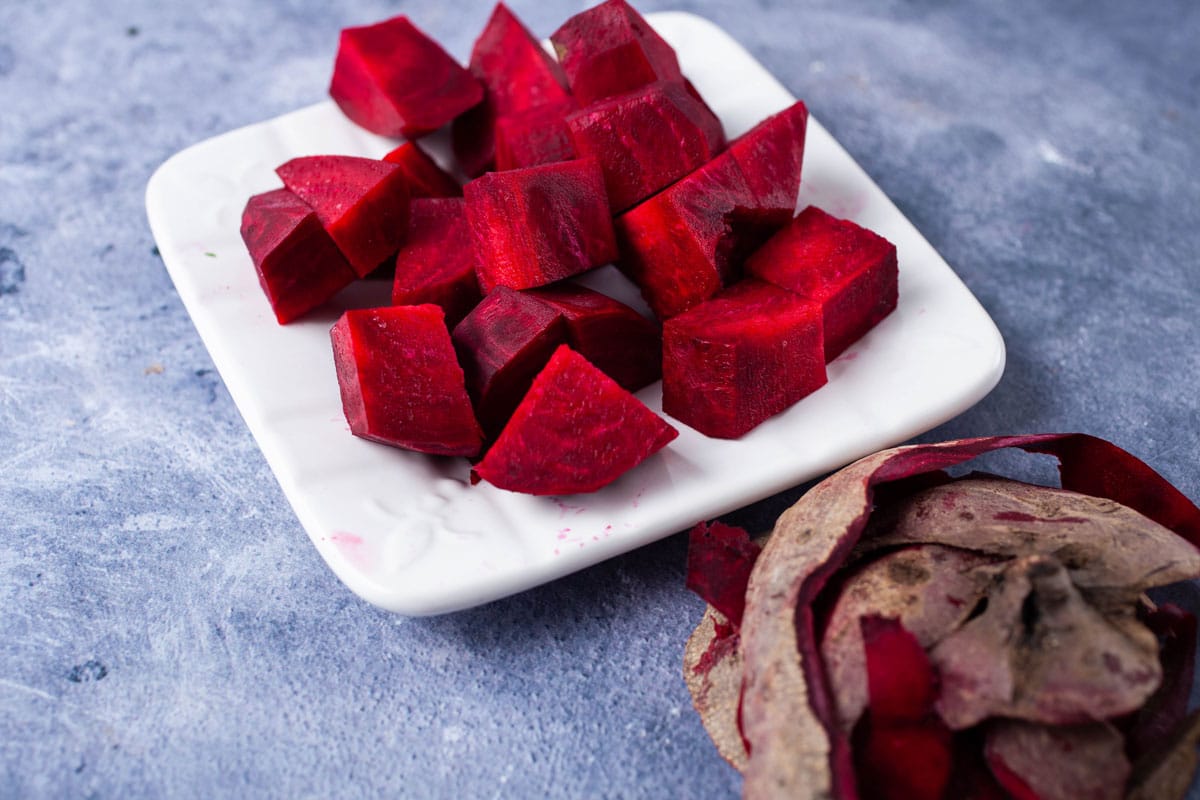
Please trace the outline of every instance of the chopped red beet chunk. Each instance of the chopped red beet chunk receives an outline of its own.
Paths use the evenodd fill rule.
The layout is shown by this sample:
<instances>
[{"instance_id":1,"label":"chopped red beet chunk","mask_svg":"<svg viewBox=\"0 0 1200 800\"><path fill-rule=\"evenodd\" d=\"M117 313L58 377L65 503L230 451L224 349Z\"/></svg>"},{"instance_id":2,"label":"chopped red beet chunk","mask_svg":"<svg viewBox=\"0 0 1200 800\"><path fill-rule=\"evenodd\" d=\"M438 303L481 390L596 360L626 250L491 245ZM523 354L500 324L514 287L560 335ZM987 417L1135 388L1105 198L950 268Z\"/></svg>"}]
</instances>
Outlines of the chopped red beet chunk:
<instances>
[{"instance_id":1,"label":"chopped red beet chunk","mask_svg":"<svg viewBox=\"0 0 1200 800\"><path fill-rule=\"evenodd\" d=\"M639 286L648 304L661 319L673 316L718 292L723 285L739 277L743 260L792 217L799 189L807 112L799 101L732 142L726 151L679 181L620 215L615 222L621 255L618 267ZM769 167L759 164L752 154L770 154L779 160Z\"/></svg>"},{"instance_id":2,"label":"chopped red beet chunk","mask_svg":"<svg viewBox=\"0 0 1200 800\"><path fill-rule=\"evenodd\" d=\"M461 198L424 198L413 201L407 235L396 259L392 298L393 305L413 305L433 303L443 308L448 328L453 328L477 305L481 298L476 277L477 260L465 214L465 201Z\"/></svg>"},{"instance_id":3,"label":"chopped red beet chunk","mask_svg":"<svg viewBox=\"0 0 1200 800\"><path fill-rule=\"evenodd\" d=\"M321 224L312 208L286 189L278 189L250 197L243 212L241 234L257 271L260 284L280 324L288 323L323 303L355 279L356 275Z\"/></svg>"},{"instance_id":4,"label":"chopped red beet chunk","mask_svg":"<svg viewBox=\"0 0 1200 800\"><path fill-rule=\"evenodd\" d=\"M594 159L582 159L515 170L488 173L464 186L468 215L480 264L478 276L481 289L486 293L499 286L521 289L548 284L613 260L617 256L612 224L600 166Z\"/></svg>"},{"instance_id":5,"label":"chopped red beet chunk","mask_svg":"<svg viewBox=\"0 0 1200 800\"><path fill-rule=\"evenodd\" d=\"M686 586L721 613L735 628L739 628L744 611L746 590L752 569L761 549L744 529L716 521L709 524L699 523L689 533Z\"/></svg>"},{"instance_id":6,"label":"chopped red beet chunk","mask_svg":"<svg viewBox=\"0 0 1200 800\"><path fill-rule=\"evenodd\" d=\"M737 438L811 393L826 382L819 307L787 291L761 281L745 280L663 324L663 410L668 414L707 435L722 438Z\"/></svg>"},{"instance_id":7,"label":"chopped red beet chunk","mask_svg":"<svg viewBox=\"0 0 1200 800\"><path fill-rule=\"evenodd\" d=\"M564 283L539 289L528 290L528 294L553 308L561 314L565 324L567 344L628 391L635 391L661 378L661 328L624 304L606 295L581 286Z\"/></svg>"},{"instance_id":8,"label":"chopped red beet chunk","mask_svg":"<svg viewBox=\"0 0 1200 800\"><path fill-rule=\"evenodd\" d=\"M411 198L458 197L462 195L462 186L448 174L426 153L414 142L406 142L384 156L383 161L396 164L404 174Z\"/></svg>"},{"instance_id":9,"label":"chopped red beet chunk","mask_svg":"<svg viewBox=\"0 0 1200 800\"><path fill-rule=\"evenodd\" d=\"M495 167L501 171L541 165L575 159L577 155L565 117L566 113L573 109L573 104L551 104L529 109L498 118L495 125Z\"/></svg>"},{"instance_id":10,"label":"chopped red beet chunk","mask_svg":"<svg viewBox=\"0 0 1200 800\"><path fill-rule=\"evenodd\" d=\"M453 341L466 376L466 384L482 426L490 438L496 436L507 421L534 379L558 346L566 342L566 335L561 315L556 309L526 294L500 286L487 296L453 330Z\"/></svg>"},{"instance_id":11,"label":"chopped red beet chunk","mask_svg":"<svg viewBox=\"0 0 1200 800\"><path fill-rule=\"evenodd\" d=\"M354 435L398 447L439 455L473 456L479 453L482 439L464 384L464 380L440 307L430 304L346 311L330 331L344 412Z\"/></svg>"},{"instance_id":12,"label":"chopped red beet chunk","mask_svg":"<svg viewBox=\"0 0 1200 800\"><path fill-rule=\"evenodd\" d=\"M725 147L724 133L720 122L705 105L689 92L681 82L657 82L626 93L598 101L568 115L566 121L579 156L595 156L603 170L611 208L615 214L635 204L709 161ZM645 131L655 131L653 135L640 135Z\"/></svg>"},{"instance_id":13,"label":"chopped red beet chunk","mask_svg":"<svg viewBox=\"0 0 1200 800\"><path fill-rule=\"evenodd\" d=\"M608 0L568 19L550 38L562 64L573 94L583 105L659 81L682 81L682 76L675 52L625 0Z\"/></svg>"},{"instance_id":14,"label":"chopped red beet chunk","mask_svg":"<svg viewBox=\"0 0 1200 800\"><path fill-rule=\"evenodd\" d=\"M485 85L485 101L454 122L453 141L455 154L464 172L473 178L491 167L495 159L494 127L499 118L544 105L563 106L572 104L561 67L542 47L520 20L502 3L498 3L473 47L470 63L471 72Z\"/></svg>"},{"instance_id":15,"label":"chopped red beet chunk","mask_svg":"<svg viewBox=\"0 0 1200 800\"><path fill-rule=\"evenodd\" d=\"M677 436L677 431L565 344L559 348L536 379L494 445L475 468L476 475L500 488L537 495L558 495L594 491L608 484L656 452Z\"/></svg>"},{"instance_id":16,"label":"chopped red beet chunk","mask_svg":"<svg viewBox=\"0 0 1200 800\"><path fill-rule=\"evenodd\" d=\"M436 130L482 100L484 88L475 77L448 55L442 47L418 29L403 15L373 25L347 28L341 32L329 93L349 119L367 129L382 136L414 138Z\"/></svg>"},{"instance_id":17,"label":"chopped red beet chunk","mask_svg":"<svg viewBox=\"0 0 1200 800\"><path fill-rule=\"evenodd\" d=\"M402 172L396 165L373 159L348 156L327 155L295 158L277 167L276 171L286 187L314 209L318 217L358 276L365 276L397 252L407 225L409 206L407 185Z\"/></svg>"},{"instance_id":18,"label":"chopped red beet chunk","mask_svg":"<svg viewBox=\"0 0 1200 800\"><path fill-rule=\"evenodd\" d=\"M826 359L832 360L868 331L896 307L898 295L898 273L896 247L885 239L851 221L835 218L815 206L809 206L750 257L745 264L748 273L792 291L821 305L824 323Z\"/></svg>"}]
</instances>

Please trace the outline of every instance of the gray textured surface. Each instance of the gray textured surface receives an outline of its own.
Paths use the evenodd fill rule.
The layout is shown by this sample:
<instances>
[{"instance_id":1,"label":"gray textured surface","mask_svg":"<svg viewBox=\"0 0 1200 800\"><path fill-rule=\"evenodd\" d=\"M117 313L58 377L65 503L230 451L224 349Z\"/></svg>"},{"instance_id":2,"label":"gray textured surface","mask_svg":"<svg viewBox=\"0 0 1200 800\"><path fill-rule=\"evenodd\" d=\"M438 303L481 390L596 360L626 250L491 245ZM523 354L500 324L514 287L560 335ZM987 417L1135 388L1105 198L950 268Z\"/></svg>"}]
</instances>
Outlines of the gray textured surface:
<instances>
[{"instance_id":1,"label":"gray textured surface","mask_svg":"<svg viewBox=\"0 0 1200 800\"><path fill-rule=\"evenodd\" d=\"M288 0L170 4L117 0L100 11L85 2L0 3L0 741L0 797L268 796L725 796L737 793L739 778L717 758L693 713L678 672L683 641L703 606L683 589L684 540L678 536L518 597L438 620L404 620L365 606L336 581L309 544L225 391L154 252L141 201L145 182L158 163L189 143L323 99L338 28L405 12L463 58L491 4ZM1194 2L780 2L641 3L640 8L691 10L723 26L810 107L951 263L992 314L1009 344L1009 366L999 387L975 408L924 439L988 433L1082 430L1111 439L1142 456L1193 498L1199 497L1200 255L1200 6ZM543 36L583 4L515 2L513 8ZM793 491L730 518L763 527L796 495Z\"/></svg>"}]
</instances>

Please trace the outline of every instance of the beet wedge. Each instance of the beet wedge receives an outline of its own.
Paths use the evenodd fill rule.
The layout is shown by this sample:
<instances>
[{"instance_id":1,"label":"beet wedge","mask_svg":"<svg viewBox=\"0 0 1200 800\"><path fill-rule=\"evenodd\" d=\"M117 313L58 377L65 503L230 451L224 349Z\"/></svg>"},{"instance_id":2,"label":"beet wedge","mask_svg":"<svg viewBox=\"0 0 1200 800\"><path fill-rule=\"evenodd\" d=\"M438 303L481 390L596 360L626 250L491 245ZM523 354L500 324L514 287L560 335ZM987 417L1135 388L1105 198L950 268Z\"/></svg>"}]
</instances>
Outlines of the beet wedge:
<instances>
[{"instance_id":1,"label":"beet wedge","mask_svg":"<svg viewBox=\"0 0 1200 800\"><path fill-rule=\"evenodd\" d=\"M487 295L453 330L453 341L465 373L467 388L484 431L491 439L498 435L538 374L558 347L567 341L561 314L558 310L524 293L502 287Z\"/></svg>"},{"instance_id":2,"label":"beet wedge","mask_svg":"<svg viewBox=\"0 0 1200 800\"><path fill-rule=\"evenodd\" d=\"M787 291L761 281L745 280L663 324L663 412L707 435L720 438L738 438L827 383L819 307Z\"/></svg>"},{"instance_id":3,"label":"beet wedge","mask_svg":"<svg viewBox=\"0 0 1200 800\"><path fill-rule=\"evenodd\" d=\"M357 277L321 224L312 208L286 189L278 189L250 197L244 209L241 226L241 234L256 269L260 284L279 323L285 325L325 302Z\"/></svg>"},{"instance_id":4,"label":"beet wedge","mask_svg":"<svg viewBox=\"0 0 1200 800\"><path fill-rule=\"evenodd\" d=\"M581 104L587 104L659 81L683 81L675 52L625 0L608 0L568 19L550 38L565 73L572 92Z\"/></svg>"},{"instance_id":5,"label":"beet wedge","mask_svg":"<svg viewBox=\"0 0 1200 800\"><path fill-rule=\"evenodd\" d=\"M567 343L577 352L627 390L636 391L661 378L661 328L624 304L606 295L581 286L562 283L549 287L530 290L526 293L556 310L564 320Z\"/></svg>"},{"instance_id":6,"label":"beet wedge","mask_svg":"<svg viewBox=\"0 0 1200 800\"><path fill-rule=\"evenodd\" d=\"M799 101L735 139L723 153L669 187L616 217L615 226L621 254L618 266L640 289L654 313L665 320L716 294L722 286L739 278L743 260L792 218L800 184L807 110ZM777 160L768 166L757 161L754 154L769 154Z\"/></svg>"},{"instance_id":7,"label":"beet wedge","mask_svg":"<svg viewBox=\"0 0 1200 800\"><path fill-rule=\"evenodd\" d=\"M545 285L611 261L616 257L616 245L601 169L595 159L583 159L486 174L464 186L468 217L480 262L478 276L481 289L486 293L499 286L521 289Z\"/></svg>"},{"instance_id":8,"label":"beet wedge","mask_svg":"<svg viewBox=\"0 0 1200 800\"><path fill-rule=\"evenodd\" d=\"M567 346L561 346L539 374L498 439L475 468L476 475L501 489L537 495L561 495L594 491L603 488L665 446L677 436L677 431L625 390Z\"/></svg>"},{"instance_id":9,"label":"beet wedge","mask_svg":"<svg viewBox=\"0 0 1200 800\"><path fill-rule=\"evenodd\" d=\"M826 359L830 362L896 308L898 297L898 272L896 247L884 238L850 221L836 218L814 206L809 206L750 257L745 266L747 273L790 290L821 305L824 324Z\"/></svg>"},{"instance_id":10,"label":"beet wedge","mask_svg":"<svg viewBox=\"0 0 1200 800\"><path fill-rule=\"evenodd\" d=\"M595 157L603 169L610 205L614 213L619 213L708 162L726 146L723 128L715 115L680 82L657 82L617 96L598 101L568 115L566 119L576 150L581 157ZM629 132L656 131L653 136L637 136Z\"/></svg>"},{"instance_id":11,"label":"beet wedge","mask_svg":"<svg viewBox=\"0 0 1200 800\"><path fill-rule=\"evenodd\" d=\"M276 172L287 188L298 196L312 208L357 275L364 277L397 252L407 225L409 209L409 196L404 174L396 165L377 160L350 156L325 155L298 157L277 167Z\"/></svg>"},{"instance_id":12,"label":"beet wedge","mask_svg":"<svg viewBox=\"0 0 1200 800\"><path fill-rule=\"evenodd\" d=\"M542 47L525 26L503 3L498 3L473 47L469 68L485 87L483 102L456 121L453 127L453 145L456 158L466 175L476 177L491 167L495 160L494 126L499 118L544 105L559 106L572 104L561 67Z\"/></svg>"},{"instance_id":13,"label":"beet wedge","mask_svg":"<svg viewBox=\"0 0 1200 800\"><path fill-rule=\"evenodd\" d=\"M329 93L348 118L368 130L382 136L415 138L438 129L483 100L483 87L475 77L448 55L442 47L412 24L404 15L372 25L347 28L341 32Z\"/></svg>"},{"instance_id":14,"label":"beet wedge","mask_svg":"<svg viewBox=\"0 0 1200 800\"><path fill-rule=\"evenodd\" d=\"M404 175L409 191L409 195L411 199L423 198L462 197L462 186L447 173L426 153L414 142L406 142L383 156L383 161L396 164Z\"/></svg>"},{"instance_id":15,"label":"beet wedge","mask_svg":"<svg viewBox=\"0 0 1200 800\"><path fill-rule=\"evenodd\" d=\"M423 453L454 456L476 456L481 448L482 439L440 307L428 304L347 311L331 329L332 346L345 416L355 436Z\"/></svg>"},{"instance_id":16,"label":"beet wedge","mask_svg":"<svg viewBox=\"0 0 1200 800\"><path fill-rule=\"evenodd\" d=\"M465 213L465 201L461 198L423 198L412 201L407 236L397 255L393 284L392 305L414 305L434 303L443 309L448 327L453 328L477 305L481 298L476 277L477 262Z\"/></svg>"}]
</instances>

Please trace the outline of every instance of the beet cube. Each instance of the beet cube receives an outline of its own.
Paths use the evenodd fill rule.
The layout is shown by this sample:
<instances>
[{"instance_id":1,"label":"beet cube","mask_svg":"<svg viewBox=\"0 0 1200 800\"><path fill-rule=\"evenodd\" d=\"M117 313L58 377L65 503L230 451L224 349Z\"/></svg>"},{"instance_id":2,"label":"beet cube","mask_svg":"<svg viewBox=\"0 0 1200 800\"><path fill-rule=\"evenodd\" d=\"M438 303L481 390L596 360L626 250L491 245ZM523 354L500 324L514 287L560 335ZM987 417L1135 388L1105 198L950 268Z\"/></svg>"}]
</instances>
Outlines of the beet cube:
<instances>
[{"instance_id":1,"label":"beet cube","mask_svg":"<svg viewBox=\"0 0 1200 800\"><path fill-rule=\"evenodd\" d=\"M826 360L832 360L894 309L898 298L898 273L896 247L885 239L850 221L836 218L814 206L809 206L746 261L747 272L820 304L823 316Z\"/></svg>"},{"instance_id":2,"label":"beet cube","mask_svg":"<svg viewBox=\"0 0 1200 800\"><path fill-rule=\"evenodd\" d=\"M567 341L562 315L554 308L528 295L502 286L486 296L453 330L453 341L465 373L467 388L484 431L492 438L499 433L539 372L559 345Z\"/></svg>"},{"instance_id":3,"label":"beet cube","mask_svg":"<svg viewBox=\"0 0 1200 800\"><path fill-rule=\"evenodd\" d=\"M488 173L464 186L468 217L480 262L478 276L481 289L486 293L499 286L521 289L547 284L613 260L616 255L616 245L600 166L594 159L581 159L516 170Z\"/></svg>"},{"instance_id":4,"label":"beet cube","mask_svg":"<svg viewBox=\"0 0 1200 800\"><path fill-rule=\"evenodd\" d=\"M464 172L473 177L480 175L493 164L495 156L493 129L498 118L543 105L560 106L571 103L562 69L514 14L502 3L498 3L473 47L470 63L471 72L485 85L485 96L482 103L454 123L453 142L455 154Z\"/></svg>"},{"instance_id":5,"label":"beet cube","mask_svg":"<svg viewBox=\"0 0 1200 800\"><path fill-rule=\"evenodd\" d=\"M537 495L559 495L594 491L608 484L666 445L678 435L677 431L583 357L565 345L559 348L536 379L499 437L475 469L476 474L499 488Z\"/></svg>"},{"instance_id":6,"label":"beet cube","mask_svg":"<svg viewBox=\"0 0 1200 800\"><path fill-rule=\"evenodd\" d=\"M501 171L540 165L575 159L577 155L565 117L574 105L544 105L498 118L495 124L495 168Z\"/></svg>"},{"instance_id":7,"label":"beet cube","mask_svg":"<svg viewBox=\"0 0 1200 800\"><path fill-rule=\"evenodd\" d=\"M286 189L278 189L251 197L244 209L241 226L241 235L257 271L259 282L280 324L286 324L325 302L357 277L321 224L312 208Z\"/></svg>"},{"instance_id":8,"label":"beet cube","mask_svg":"<svg viewBox=\"0 0 1200 800\"><path fill-rule=\"evenodd\" d=\"M644 317L625 304L596 291L567 283L528 291L530 295L561 313L566 329L567 343L577 352L628 391L635 391L661 378L661 332L659 326Z\"/></svg>"},{"instance_id":9,"label":"beet cube","mask_svg":"<svg viewBox=\"0 0 1200 800\"><path fill-rule=\"evenodd\" d=\"M443 308L447 326L452 328L470 312L481 299L475 272L477 262L465 213L465 201L461 198L425 198L412 201L410 220L406 238L397 255L392 298L393 305L414 305L433 303Z\"/></svg>"},{"instance_id":10,"label":"beet cube","mask_svg":"<svg viewBox=\"0 0 1200 800\"><path fill-rule=\"evenodd\" d=\"M275 169L285 186L313 208L322 223L358 276L365 276L396 253L406 228L409 208L407 185L402 172L396 165L368 158L329 155L300 157L291 160Z\"/></svg>"},{"instance_id":11,"label":"beet cube","mask_svg":"<svg viewBox=\"0 0 1200 800\"><path fill-rule=\"evenodd\" d=\"M483 99L483 87L475 77L448 55L442 47L418 29L403 15L376 24L342 29L329 93L348 118L364 128L382 136L414 138L438 129Z\"/></svg>"},{"instance_id":12,"label":"beet cube","mask_svg":"<svg viewBox=\"0 0 1200 800\"><path fill-rule=\"evenodd\" d=\"M682 81L682 76L675 52L625 0L608 0L570 18L550 37L562 65L572 92L581 104L587 104L659 81Z\"/></svg>"},{"instance_id":13,"label":"beet cube","mask_svg":"<svg viewBox=\"0 0 1200 800\"><path fill-rule=\"evenodd\" d=\"M824 385L826 379L819 306L776 286L755 280L744 280L686 312L666 321L663 330L663 411L708 436L735 439Z\"/></svg>"},{"instance_id":14,"label":"beet cube","mask_svg":"<svg viewBox=\"0 0 1200 800\"><path fill-rule=\"evenodd\" d=\"M603 170L611 208L615 214L635 204L709 161L726 146L721 122L679 82L660 82L594 103L567 116L566 121L580 157L595 156ZM654 136L640 136L642 131L654 131Z\"/></svg>"},{"instance_id":15,"label":"beet cube","mask_svg":"<svg viewBox=\"0 0 1200 800\"><path fill-rule=\"evenodd\" d=\"M617 266L639 286L648 304L660 318L670 317L715 294L725 284L738 277L743 260L792 217L800 184L803 144L807 115L802 103L771 117L731 143L728 149L700 168L621 215L614 221L622 255ZM781 166L767 166L757 160L770 155L780 158Z\"/></svg>"},{"instance_id":16,"label":"beet cube","mask_svg":"<svg viewBox=\"0 0 1200 800\"><path fill-rule=\"evenodd\" d=\"M462 186L447 173L427 154L414 142L406 142L384 156L383 161L396 164L404 175L409 191L410 198L460 197L462 193Z\"/></svg>"},{"instance_id":17,"label":"beet cube","mask_svg":"<svg viewBox=\"0 0 1200 800\"><path fill-rule=\"evenodd\" d=\"M439 455L475 456L481 448L481 432L473 414L460 369L440 307L428 304L347 311L332 328L331 336L344 413L354 435L398 447Z\"/></svg>"}]
</instances>

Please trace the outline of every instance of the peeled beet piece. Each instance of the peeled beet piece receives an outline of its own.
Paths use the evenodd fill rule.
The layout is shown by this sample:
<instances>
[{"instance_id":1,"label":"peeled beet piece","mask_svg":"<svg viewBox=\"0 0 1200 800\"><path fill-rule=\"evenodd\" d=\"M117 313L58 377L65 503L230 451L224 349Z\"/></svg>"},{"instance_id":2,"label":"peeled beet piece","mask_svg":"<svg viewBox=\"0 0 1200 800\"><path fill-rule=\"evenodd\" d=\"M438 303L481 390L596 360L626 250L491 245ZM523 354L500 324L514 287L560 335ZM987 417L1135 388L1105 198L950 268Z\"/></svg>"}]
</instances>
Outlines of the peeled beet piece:
<instances>
[{"instance_id":1,"label":"peeled beet piece","mask_svg":"<svg viewBox=\"0 0 1200 800\"><path fill-rule=\"evenodd\" d=\"M869 713L855 733L856 743L855 762L864 798L885 800L941 800L949 783L952 761L952 738L949 730L931 713L936 695L936 676L920 642L895 619L867 615L861 619L861 634L869 686Z\"/></svg>"},{"instance_id":2,"label":"peeled beet piece","mask_svg":"<svg viewBox=\"0 0 1200 800\"><path fill-rule=\"evenodd\" d=\"M567 116L566 120L578 155L595 157L603 168L611 209L617 213L635 204L709 161L726 146L724 133L720 122L705 105L689 92L681 81L656 83L593 103ZM655 131L654 135L638 135L645 131Z\"/></svg>"},{"instance_id":3,"label":"peeled beet piece","mask_svg":"<svg viewBox=\"0 0 1200 800\"><path fill-rule=\"evenodd\" d=\"M677 436L677 431L576 352L564 345L559 348L536 379L499 437L474 470L479 477L500 488L536 495L559 495L594 491L608 484L656 452Z\"/></svg>"},{"instance_id":4,"label":"peeled beet piece","mask_svg":"<svg viewBox=\"0 0 1200 800\"><path fill-rule=\"evenodd\" d=\"M396 165L377 160L350 156L327 155L294 158L275 169L286 187L310 205L358 277L366 276L397 251L406 229L409 210L409 196L404 174Z\"/></svg>"},{"instance_id":5,"label":"peeled beet piece","mask_svg":"<svg viewBox=\"0 0 1200 800\"><path fill-rule=\"evenodd\" d=\"M608 0L570 18L550 37L573 93L580 103L586 104L659 81L683 81L675 52L625 0Z\"/></svg>"},{"instance_id":6,"label":"peeled beet piece","mask_svg":"<svg viewBox=\"0 0 1200 800\"><path fill-rule=\"evenodd\" d=\"M752 540L744 529L719 522L708 524L700 522L689 532L686 587L697 594L718 611L735 627L739 626L744 609L746 587L755 561L761 551L761 546Z\"/></svg>"},{"instance_id":7,"label":"peeled beet piece","mask_svg":"<svg viewBox=\"0 0 1200 800\"><path fill-rule=\"evenodd\" d=\"M898 273L896 247L884 238L850 221L836 218L814 206L809 206L750 257L745 264L747 273L795 292L820 304L822 308L827 362L835 358L894 309L898 298Z\"/></svg>"},{"instance_id":8,"label":"peeled beet piece","mask_svg":"<svg viewBox=\"0 0 1200 800\"><path fill-rule=\"evenodd\" d=\"M384 156L383 161L396 164L403 173L408 186L410 198L460 197L462 193L462 186L448 174L426 153L414 142L406 142Z\"/></svg>"},{"instance_id":9,"label":"peeled beet piece","mask_svg":"<svg viewBox=\"0 0 1200 800\"><path fill-rule=\"evenodd\" d=\"M555 308L521 292L499 287L488 295L453 330L453 341L466 376L466 384L482 426L490 438L496 436L507 421L534 379L558 346L566 342L566 332L561 315Z\"/></svg>"},{"instance_id":10,"label":"peeled beet piece","mask_svg":"<svg viewBox=\"0 0 1200 800\"><path fill-rule=\"evenodd\" d=\"M501 171L541 165L575 159L577 155L565 117L566 113L573 109L573 104L551 104L529 109L498 118L495 124L495 168Z\"/></svg>"},{"instance_id":11,"label":"peeled beet piece","mask_svg":"<svg viewBox=\"0 0 1200 800\"><path fill-rule=\"evenodd\" d=\"M456 121L453 127L453 143L455 155L465 174L476 177L493 165L495 157L494 129L497 119L529 109L547 105L561 106L572 102L561 67L542 47L520 20L502 3L498 3L473 47L469 69L485 86L484 101Z\"/></svg>"},{"instance_id":12,"label":"peeled beet piece","mask_svg":"<svg viewBox=\"0 0 1200 800\"><path fill-rule=\"evenodd\" d=\"M718 157L615 218L615 226L621 254L618 266L639 288L655 314L664 319L681 312L711 296L740 275L743 260L792 218L800 183L803 146L807 113L799 102L764 121L732 143ZM748 157L754 153L773 153L782 161L768 170Z\"/></svg>"},{"instance_id":13,"label":"peeled beet piece","mask_svg":"<svg viewBox=\"0 0 1200 800\"><path fill-rule=\"evenodd\" d=\"M600 165L593 159L582 159L515 170L488 173L464 186L468 217L480 262L478 276L481 289L486 293L499 286L521 289L548 284L616 259L616 245Z\"/></svg>"},{"instance_id":14,"label":"peeled beet piece","mask_svg":"<svg viewBox=\"0 0 1200 800\"><path fill-rule=\"evenodd\" d=\"M561 313L565 325L567 344L628 391L635 391L661 378L662 350L660 327L621 302L585 287L565 283L527 291L531 295Z\"/></svg>"},{"instance_id":15,"label":"peeled beet piece","mask_svg":"<svg viewBox=\"0 0 1200 800\"><path fill-rule=\"evenodd\" d=\"M663 412L711 437L737 438L827 383L818 307L777 286L746 279L687 312L665 321L663 332Z\"/></svg>"},{"instance_id":16,"label":"peeled beet piece","mask_svg":"<svg viewBox=\"0 0 1200 800\"><path fill-rule=\"evenodd\" d=\"M356 275L321 224L312 208L286 189L278 189L250 197L243 212L241 234L257 271L260 284L280 324L288 323L323 303L355 279Z\"/></svg>"},{"instance_id":17,"label":"peeled beet piece","mask_svg":"<svg viewBox=\"0 0 1200 800\"><path fill-rule=\"evenodd\" d=\"M433 302L444 310L447 327L453 328L477 305L481 298L475 273L477 262L465 213L465 201L461 198L425 198L412 201L408 232L397 256L393 282L392 305L415 305Z\"/></svg>"},{"instance_id":18,"label":"peeled beet piece","mask_svg":"<svg viewBox=\"0 0 1200 800\"><path fill-rule=\"evenodd\" d=\"M441 46L418 29L403 15L372 25L342 29L329 93L348 118L365 128L381 136L415 138L441 127L483 99L483 87L475 77L449 56Z\"/></svg>"},{"instance_id":19,"label":"peeled beet piece","mask_svg":"<svg viewBox=\"0 0 1200 800\"><path fill-rule=\"evenodd\" d=\"M354 435L399 447L436 455L473 456L479 453L482 439L440 307L428 304L346 311L331 330L333 350L345 416Z\"/></svg>"}]
</instances>

